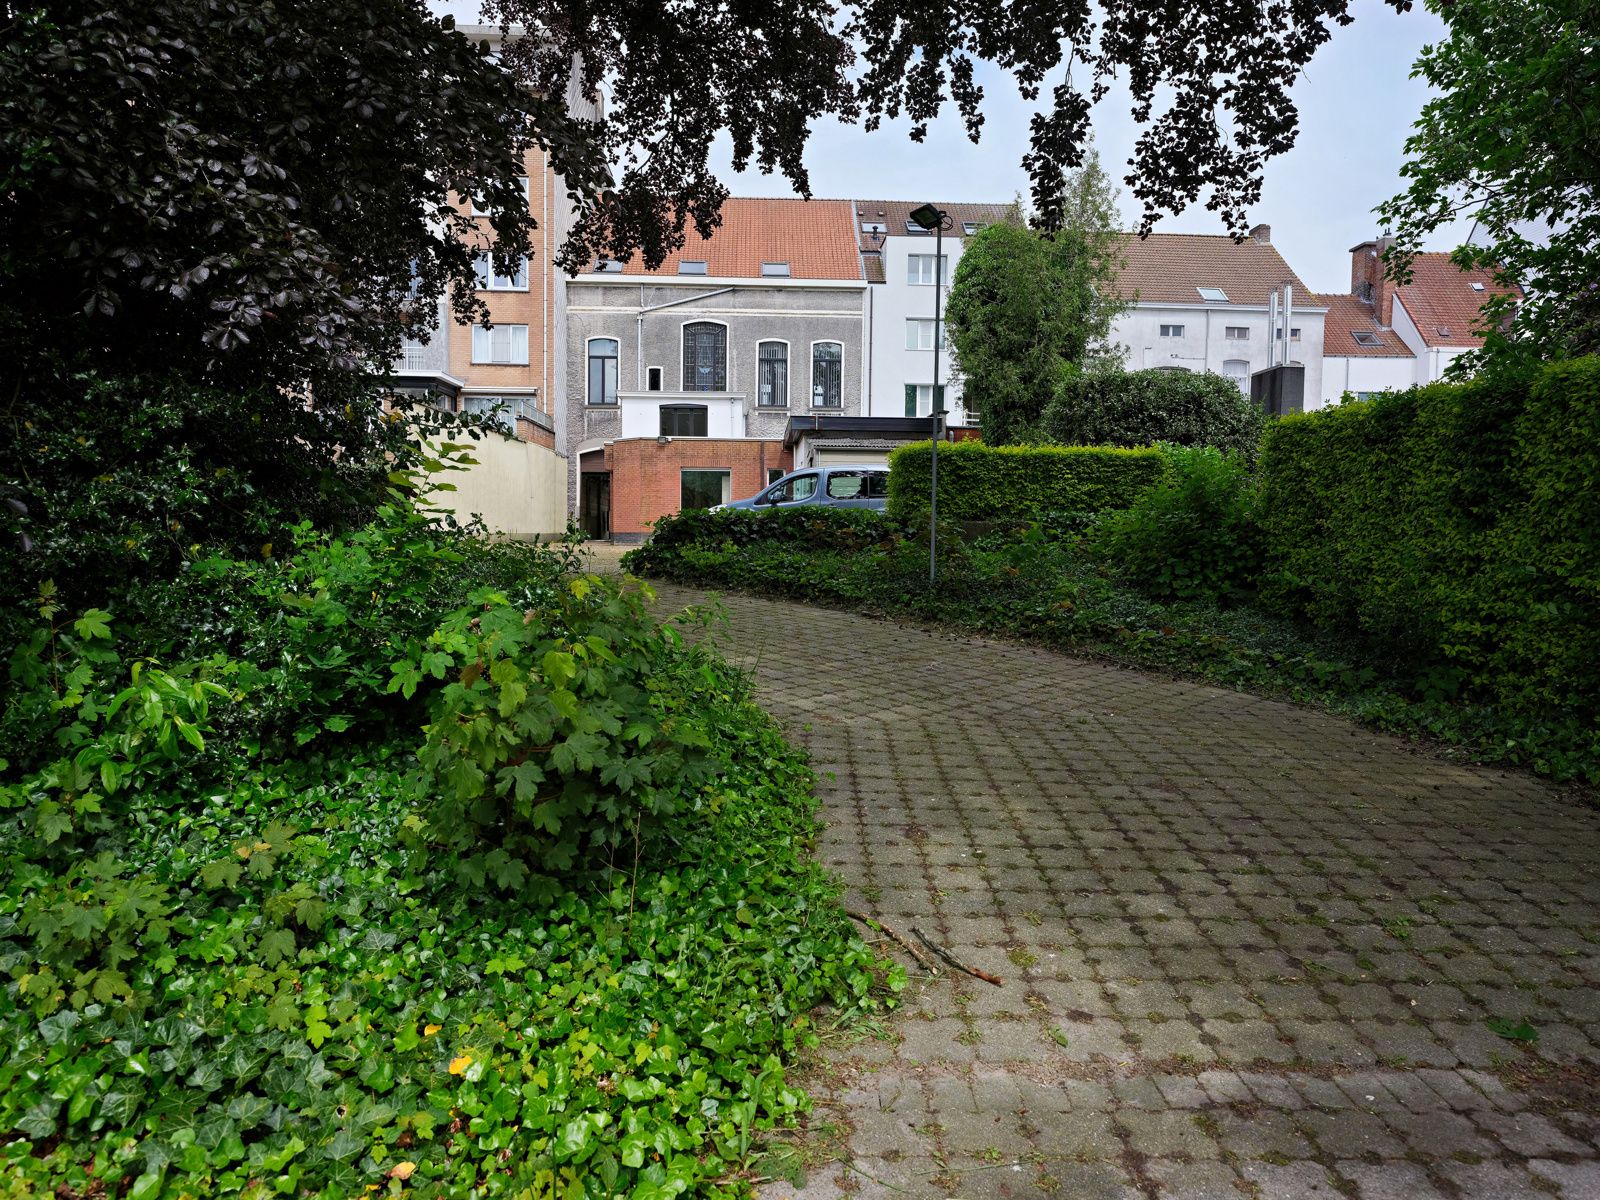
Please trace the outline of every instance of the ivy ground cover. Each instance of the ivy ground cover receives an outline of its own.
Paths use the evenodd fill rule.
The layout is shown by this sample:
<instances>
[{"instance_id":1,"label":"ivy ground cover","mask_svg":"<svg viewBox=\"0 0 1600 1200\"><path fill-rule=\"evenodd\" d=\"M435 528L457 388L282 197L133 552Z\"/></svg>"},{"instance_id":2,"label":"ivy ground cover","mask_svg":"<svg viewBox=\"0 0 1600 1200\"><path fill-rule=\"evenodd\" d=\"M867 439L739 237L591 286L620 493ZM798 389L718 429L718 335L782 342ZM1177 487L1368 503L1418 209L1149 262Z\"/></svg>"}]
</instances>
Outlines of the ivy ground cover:
<instances>
[{"instance_id":1,"label":"ivy ground cover","mask_svg":"<svg viewBox=\"0 0 1600 1200\"><path fill-rule=\"evenodd\" d=\"M874 1005L897 983L849 929L830 879L805 857L813 830L809 770L723 662L643 620L642 596L607 581L562 579L558 562L437 537L399 516L390 528L308 542L287 565L214 564L199 591L229 598L207 612L187 585L189 636L245 654L154 666L135 651L161 641L154 624L128 630L107 610L46 615L48 640L24 642L5 711L8 734L57 723L0 775L0 1196L640 1196L739 1194L762 1131L789 1122L807 1103L783 1073L823 1004L838 1018ZM506 861L515 805L459 847L439 827L439 779L420 766L419 745L450 745L439 724L477 721L440 699L504 685L516 672L497 662L498 685L439 659L439 638L416 620L449 594L472 601L440 628L477 628L509 604L521 623L598 664L576 678L556 651L518 659L516 688L530 710L547 694L575 723L488 773L544 771L544 791L562 793L575 859ZM708 767L689 788L641 790L662 728L674 725ZM647 655L649 688L622 687L624 662ZM480 819L502 799L492 785L471 811ZM601 753L611 727L634 751ZM606 700L635 710L625 723L608 716ZM591 814L575 798L586 787L598 798Z\"/></svg>"}]
</instances>

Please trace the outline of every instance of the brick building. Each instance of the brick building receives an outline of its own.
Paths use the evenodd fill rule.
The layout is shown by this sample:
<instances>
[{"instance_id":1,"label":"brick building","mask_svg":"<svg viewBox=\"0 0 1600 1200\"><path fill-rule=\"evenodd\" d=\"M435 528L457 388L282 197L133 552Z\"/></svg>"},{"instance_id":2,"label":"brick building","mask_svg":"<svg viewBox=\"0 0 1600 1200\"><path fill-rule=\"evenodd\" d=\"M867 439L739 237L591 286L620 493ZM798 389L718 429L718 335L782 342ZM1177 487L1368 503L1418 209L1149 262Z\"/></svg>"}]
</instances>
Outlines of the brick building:
<instances>
[{"instance_id":1,"label":"brick building","mask_svg":"<svg viewBox=\"0 0 1600 1200\"><path fill-rule=\"evenodd\" d=\"M558 400L565 390L566 359L561 352L565 334L565 274L555 267L554 259L571 228L574 210L563 181L551 168L546 155L538 148L526 155L523 181L537 226L533 250L520 271L511 276L494 275L486 253L480 260L477 291L489 308L491 328L456 323L442 302L430 337L407 340L395 372L397 391L426 395L431 403L456 411L485 411L504 405L506 419L520 438L556 449ZM598 117L597 101L582 94L575 81L566 98L569 109L578 116ZM496 26L462 27L469 36L494 45L502 35ZM493 242L487 218L478 222L484 248ZM462 210L471 210L468 199L456 198Z\"/></svg>"},{"instance_id":2,"label":"brick building","mask_svg":"<svg viewBox=\"0 0 1600 1200\"><path fill-rule=\"evenodd\" d=\"M783 441L792 414L861 415L866 355L863 314L866 284L855 234L853 208L847 201L734 198L724 204L721 226L706 240L691 230L686 245L652 272L637 262L600 262L566 284L565 444L570 458L569 499L588 533L639 542L660 516L753 494L793 463Z\"/></svg>"}]
</instances>

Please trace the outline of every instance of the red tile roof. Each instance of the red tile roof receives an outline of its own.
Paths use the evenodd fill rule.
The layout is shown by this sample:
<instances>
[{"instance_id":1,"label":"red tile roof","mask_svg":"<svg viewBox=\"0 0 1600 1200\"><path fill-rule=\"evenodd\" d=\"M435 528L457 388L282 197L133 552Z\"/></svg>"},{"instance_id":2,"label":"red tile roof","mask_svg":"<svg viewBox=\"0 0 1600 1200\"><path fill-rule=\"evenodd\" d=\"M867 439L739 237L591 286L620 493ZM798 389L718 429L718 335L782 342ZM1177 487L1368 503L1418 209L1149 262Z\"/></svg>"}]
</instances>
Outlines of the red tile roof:
<instances>
[{"instance_id":1,"label":"red tile roof","mask_svg":"<svg viewBox=\"0 0 1600 1200\"><path fill-rule=\"evenodd\" d=\"M679 262L705 261L708 278L762 278L762 262L788 262L792 279L862 281L863 271L854 231L853 213L848 201L759 198L729 198L722 207L722 222L709 239L701 238L691 225L684 248L669 256L656 271L647 271L637 258L626 263L620 273L625 276L679 276Z\"/></svg>"},{"instance_id":2,"label":"red tile roof","mask_svg":"<svg viewBox=\"0 0 1600 1200\"><path fill-rule=\"evenodd\" d=\"M1490 270L1461 271L1445 253L1421 253L1412 262L1412 281L1395 289L1396 299L1403 303L1424 341L1431 346L1473 347L1480 344L1483 338L1475 329L1479 309L1484 302L1493 296L1509 294L1520 298L1520 290L1497 284ZM1474 282L1482 285L1482 291L1473 288Z\"/></svg>"},{"instance_id":3,"label":"red tile roof","mask_svg":"<svg viewBox=\"0 0 1600 1200\"><path fill-rule=\"evenodd\" d=\"M1355 296L1343 293L1312 296L1310 302L1328 309L1324 324L1324 355L1330 357L1411 357L1411 351L1393 330L1380 328L1371 305ZM1358 331L1371 334L1379 343L1374 346L1364 346L1354 340L1353 334Z\"/></svg>"},{"instance_id":4,"label":"red tile roof","mask_svg":"<svg viewBox=\"0 0 1600 1200\"><path fill-rule=\"evenodd\" d=\"M1198 287L1222 288L1231 303L1266 306L1272 293L1285 283L1293 285L1296 304L1310 304L1311 293L1271 244L1250 238L1236 244L1229 235L1153 234L1143 239L1131 234L1122 239L1122 253L1127 262L1119 277L1119 290L1125 297L1137 292L1139 301L1155 303L1203 304Z\"/></svg>"}]
</instances>

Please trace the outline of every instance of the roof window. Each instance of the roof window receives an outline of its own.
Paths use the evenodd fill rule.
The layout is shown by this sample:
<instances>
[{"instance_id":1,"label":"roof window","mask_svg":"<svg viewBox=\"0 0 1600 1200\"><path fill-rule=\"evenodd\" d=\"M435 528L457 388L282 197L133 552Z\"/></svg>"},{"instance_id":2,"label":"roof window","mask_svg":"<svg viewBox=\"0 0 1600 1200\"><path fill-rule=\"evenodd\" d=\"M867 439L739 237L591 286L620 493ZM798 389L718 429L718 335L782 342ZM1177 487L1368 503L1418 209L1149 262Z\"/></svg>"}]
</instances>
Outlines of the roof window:
<instances>
[{"instance_id":1,"label":"roof window","mask_svg":"<svg viewBox=\"0 0 1600 1200\"><path fill-rule=\"evenodd\" d=\"M1223 289L1215 287L1197 287L1197 291L1204 301L1229 303L1229 297Z\"/></svg>"},{"instance_id":2,"label":"roof window","mask_svg":"<svg viewBox=\"0 0 1600 1200\"><path fill-rule=\"evenodd\" d=\"M696 275L703 276L708 274L708 263L703 260L679 260L677 274L682 275Z\"/></svg>"},{"instance_id":3,"label":"roof window","mask_svg":"<svg viewBox=\"0 0 1600 1200\"><path fill-rule=\"evenodd\" d=\"M621 261L602 257L598 259L594 267L594 273L619 273L624 269Z\"/></svg>"},{"instance_id":4,"label":"roof window","mask_svg":"<svg viewBox=\"0 0 1600 1200\"><path fill-rule=\"evenodd\" d=\"M775 262L762 262L761 267L761 275L767 277L787 277L791 275L790 263L786 261L777 261Z\"/></svg>"},{"instance_id":5,"label":"roof window","mask_svg":"<svg viewBox=\"0 0 1600 1200\"><path fill-rule=\"evenodd\" d=\"M1484 282L1478 281L1472 281L1470 285L1473 290L1478 292L1482 292L1486 290Z\"/></svg>"},{"instance_id":6,"label":"roof window","mask_svg":"<svg viewBox=\"0 0 1600 1200\"><path fill-rule=\"evenodd\" d=\"M914 235L921 235L930 232L914 222L909 220L906 223L906 233Z\"/></svg>"},{"instance_id":7,"label":"roof window","mask_svg":"<svg viewBox=\"0 0 1600 1200\"><path fill-rule=\"evenodd\" d=\"M985 223L976 221L963 221L963 231L966 236L972 236L986 227Z\"/></svg>"},{"instance_id":8,"label":"roof window","mask_svg":"<svg viewBox=\"0 0 1600 1200\"><path fill-rule=\"evenodd\" d=\"M1380 345L1380 340L1375 333L1367 331L1352 331L1352 337L1357 344L1364 347L1376 347Z\"/></svg>"},{"instance_id":9,"label":"roof window","mask_svg":"<svg viewBox=\"0 0 1600 1200\"><path fill-rule=\"evenodd\" d=\"M861 225L861 229L863 233L872 234L884 234L887 230L886 224L882 222L872 221L864 221Z\"/></svg>"}]
</instances>

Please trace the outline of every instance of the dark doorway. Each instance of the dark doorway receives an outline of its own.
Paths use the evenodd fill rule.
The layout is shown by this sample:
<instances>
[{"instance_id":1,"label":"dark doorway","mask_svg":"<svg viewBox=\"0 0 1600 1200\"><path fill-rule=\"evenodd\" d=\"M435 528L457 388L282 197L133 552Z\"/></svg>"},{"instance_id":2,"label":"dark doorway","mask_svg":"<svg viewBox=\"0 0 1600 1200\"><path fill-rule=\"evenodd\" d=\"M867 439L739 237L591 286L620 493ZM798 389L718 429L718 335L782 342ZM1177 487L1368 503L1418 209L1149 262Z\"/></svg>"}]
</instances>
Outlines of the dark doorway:
<instances>
[{"instance_id":1,"label":"dark doorway","mask_svg":"<svg viewBox=\"0 0 1600 1200\"><path fill-rule=\"evenodd\" d=\"M581 528L591 538L600 539L609 538L611 530L610 523L610 494L611 472L582 472L580 477L579 520Z\"/></svg>"}]
</instances>

